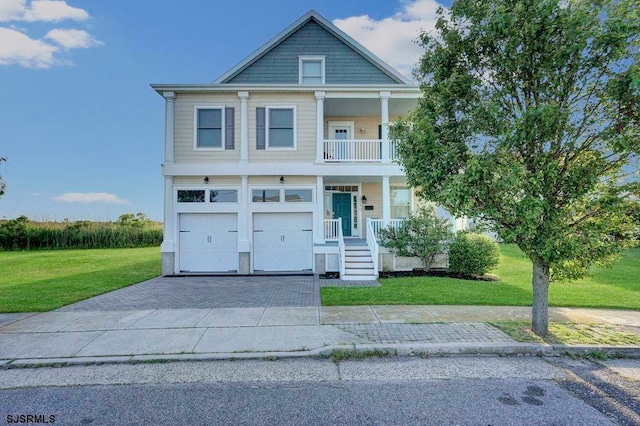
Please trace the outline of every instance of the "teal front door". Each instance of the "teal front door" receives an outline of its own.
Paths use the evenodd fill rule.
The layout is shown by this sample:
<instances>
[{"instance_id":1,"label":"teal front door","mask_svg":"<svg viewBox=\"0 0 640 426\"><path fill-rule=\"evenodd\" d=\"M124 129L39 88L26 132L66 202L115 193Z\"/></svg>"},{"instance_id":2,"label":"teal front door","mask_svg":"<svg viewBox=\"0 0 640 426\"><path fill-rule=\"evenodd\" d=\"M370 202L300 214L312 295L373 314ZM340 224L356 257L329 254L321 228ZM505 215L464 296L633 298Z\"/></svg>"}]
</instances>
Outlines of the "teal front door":
<instances>
[{"instance_id":1,"label":"teal front door","mask_svg":"<svg viewBox=\"0 0 640 426\"><path fill-rule=\"evenodd\" d=\"M351 193L333 193L332 208L335 219L342 218L342 226L343 236L351 236L352 223L351 222Z\"/></svg>"}]
</instances>

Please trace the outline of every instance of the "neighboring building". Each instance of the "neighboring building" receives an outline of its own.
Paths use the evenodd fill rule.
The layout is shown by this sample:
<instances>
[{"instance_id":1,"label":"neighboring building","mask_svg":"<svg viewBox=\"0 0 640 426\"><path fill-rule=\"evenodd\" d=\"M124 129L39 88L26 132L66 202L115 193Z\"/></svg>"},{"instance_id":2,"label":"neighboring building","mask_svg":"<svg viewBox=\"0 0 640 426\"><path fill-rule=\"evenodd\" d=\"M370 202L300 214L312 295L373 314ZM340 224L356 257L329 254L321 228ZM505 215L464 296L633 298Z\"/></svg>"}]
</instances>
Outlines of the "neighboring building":
<instances>
[{"instance_id":1,"label":"neighboring building","mask_svg":"<svg viewBox=\"0 0 640 426\"><path fill-rule=\"evenodd\" d=\"M162 274L225 272L251 273L266 271L339 271L347 279L375 279L378 270L403 267L372 238L381 226L399 222L413 209L416 201L400 166L396 162L395 143L388 138L388 124L412 110L421 94L418 87L314 11L310 11L212 84L155 84L151 86L166 100L165 160L161 170L165 180L165 213ZM405 258L404 268L416 266Z\"/></svg>"}]
</instances>

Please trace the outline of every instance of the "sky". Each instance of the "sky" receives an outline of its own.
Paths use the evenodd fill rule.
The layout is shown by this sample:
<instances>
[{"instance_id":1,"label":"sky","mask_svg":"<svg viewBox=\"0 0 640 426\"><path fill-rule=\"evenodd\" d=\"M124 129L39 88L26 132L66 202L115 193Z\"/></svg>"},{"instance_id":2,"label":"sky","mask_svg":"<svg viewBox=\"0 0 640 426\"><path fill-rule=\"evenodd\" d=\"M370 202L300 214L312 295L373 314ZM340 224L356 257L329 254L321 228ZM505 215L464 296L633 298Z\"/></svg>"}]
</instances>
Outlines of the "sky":
<instances>
[{"instance_id":1,"label":"sky","mask_svg":"<svg viewBox=\"0 0 640 426\"><path fill-rule=\"evenodd\" d=\"M7 157L7 162L0 164L0 173L7 185L6 193L0 200L0 220L23 215L38 221L86 220L115 221L121 214L142 212L152 219L161 221L163 213L163 179L159 168L163 160L164 128L164 99L148 86L153 83L210 83L312 8L408 77L420 57L421 49L415 42L421 30L433 30L439 5L435 0L258 0L224 2L217 0L107 0L0 0L0 157Z\"/></svg>"}]
</instances>

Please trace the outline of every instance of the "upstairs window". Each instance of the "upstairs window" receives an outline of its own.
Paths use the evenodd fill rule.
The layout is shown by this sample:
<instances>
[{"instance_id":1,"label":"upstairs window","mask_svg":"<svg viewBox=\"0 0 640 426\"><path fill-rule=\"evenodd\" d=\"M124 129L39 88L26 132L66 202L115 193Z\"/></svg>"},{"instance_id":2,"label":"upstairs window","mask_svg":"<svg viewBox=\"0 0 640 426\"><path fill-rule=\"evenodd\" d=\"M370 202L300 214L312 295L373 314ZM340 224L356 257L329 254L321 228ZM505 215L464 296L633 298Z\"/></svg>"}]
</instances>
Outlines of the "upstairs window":
<instances>
[{"instance_id":1,"label":"upstairs window","mask_svg":"<svg viewBox=\"0 0 640 426\"><path fill-rule=\"evenodd\" d=\"M295 149L296 145L295 136L295 108L291 107L269 107L267 110L267 126L268 130L267 137L267 148L272 149Z\"/></svg>"},{"instance_id":2,"label":"upstairs window","mask_svg":"<svg viewBox=\"0 0 640 426\"><path fill-rule=\"evenodd\" d=\"M299 84L318 85L325 83L325 60L324 56L301 56L299 59Z\"/></svg>"},{"instance_id":3,"label":"upstairs window","mask_svg":"<svg viewBox=\"0 0 640 426\"><path fill-rule=\"evenodd\" d=\"M233 126L233 108L225 108L222 106L196 106L194 110L194 148L201 150L221 150L225 149L225 142L227 149L233 149L233 128L227 129L231 132L225 132L225 124L227 116L231 119L228 126Z\"/></svg>"}]
</instances>

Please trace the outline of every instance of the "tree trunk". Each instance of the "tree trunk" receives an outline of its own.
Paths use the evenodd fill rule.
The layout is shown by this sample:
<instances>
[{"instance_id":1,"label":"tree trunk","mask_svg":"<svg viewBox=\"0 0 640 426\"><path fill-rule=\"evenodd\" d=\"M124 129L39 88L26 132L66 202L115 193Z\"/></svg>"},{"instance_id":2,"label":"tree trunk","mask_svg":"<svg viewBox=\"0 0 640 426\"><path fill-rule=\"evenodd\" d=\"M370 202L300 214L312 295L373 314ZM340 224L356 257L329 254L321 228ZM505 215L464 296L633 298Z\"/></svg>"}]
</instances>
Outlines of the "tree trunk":
<instances>
[{"instance_id":1,"label":"tree trunk","mask_svg":"<svg viewBox=\"0 0 640 426\"><path fill-rule=\"evenodd\" d=\"M549 270L549 266L537 260L533 262L533 272L532 281L533 293L532 316L532 329L535 334L542 336L548 334L548 291L550 279Z\"/></svg>"}]
</instances>

